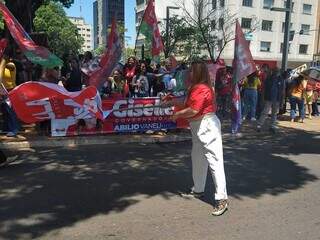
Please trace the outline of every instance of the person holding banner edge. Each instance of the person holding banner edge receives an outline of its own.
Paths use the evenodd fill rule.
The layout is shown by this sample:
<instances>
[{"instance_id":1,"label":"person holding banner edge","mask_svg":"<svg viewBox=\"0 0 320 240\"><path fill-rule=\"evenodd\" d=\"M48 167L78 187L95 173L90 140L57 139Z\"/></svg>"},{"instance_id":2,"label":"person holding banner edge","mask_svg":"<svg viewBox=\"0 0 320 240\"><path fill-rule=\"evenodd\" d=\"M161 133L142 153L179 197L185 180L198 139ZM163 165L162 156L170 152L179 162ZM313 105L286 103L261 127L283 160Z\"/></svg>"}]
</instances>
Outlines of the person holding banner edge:
<instances>
[{"instance_id":1,"label":"person holding banner edge","mask_svg":"<svg viewBox=\"0 0 320 240\"><path fill-rule=\"evenodd\" d=\"M207 68L205 62L194 62L191 66L191 85L187 93L187 96L184 104L173 102L171 96L165 96L162 100L165 105L170 103L182 109L174 113L172 117L174 121L179 118L187 119L190 125L192 136L192 151L191 155L192 163L192 172L194 185L189 192L181 194L184 197L191 197L200 198L204 196L205 185L206 181L208 167L209 167L215 187L215 205L214 203L212 214L216 216L222 215L226 211L228 207L225 173L224 168L223 149L222 145L221 126L220 122L215 113L216 111L215 94L212 86Z\"/></svg>"}]
</instances>

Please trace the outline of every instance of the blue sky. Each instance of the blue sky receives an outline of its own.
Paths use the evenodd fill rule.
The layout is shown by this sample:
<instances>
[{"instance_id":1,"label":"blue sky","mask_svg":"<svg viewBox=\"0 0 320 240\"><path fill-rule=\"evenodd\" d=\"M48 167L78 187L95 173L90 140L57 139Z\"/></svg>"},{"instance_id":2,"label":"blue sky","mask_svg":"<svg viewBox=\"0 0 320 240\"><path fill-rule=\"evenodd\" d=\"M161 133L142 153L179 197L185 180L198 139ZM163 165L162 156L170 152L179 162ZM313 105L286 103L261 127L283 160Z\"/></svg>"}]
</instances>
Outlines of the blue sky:
<instances>
[{"instance_id":1,"label":"blue sky","mask_svg":"<svg viewBox=\"0 0 320 240\"><path fill-rule=\"evenodd\" d=\"M74 0L74 3L69 9L65 9L68 16L77 17L84 17L86 23L93 25L93 4L94 0ZM134 9L135 5L135 0L125 0L125 26L128 31L125 33L126 37L131 37L131 39L128 39L128 44L132 46L134 43L136 37L135 24L135 13ZM82 14L80 11L80 3L82 6Z\"/></svg>"}]
</instances>

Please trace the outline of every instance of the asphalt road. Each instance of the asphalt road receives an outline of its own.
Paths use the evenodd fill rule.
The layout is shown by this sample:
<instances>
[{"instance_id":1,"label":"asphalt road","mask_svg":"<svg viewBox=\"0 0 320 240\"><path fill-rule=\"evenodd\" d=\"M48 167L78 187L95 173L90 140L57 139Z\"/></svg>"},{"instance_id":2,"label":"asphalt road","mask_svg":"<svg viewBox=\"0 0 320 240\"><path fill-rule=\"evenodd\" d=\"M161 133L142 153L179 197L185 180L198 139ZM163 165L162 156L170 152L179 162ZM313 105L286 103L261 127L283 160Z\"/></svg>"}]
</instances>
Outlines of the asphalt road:
<instances>
[{"instance_id":1,"label":"asphalt road","mask_svg":"<svg viewBox=\"0 0 320 240\"><path fill-rule=\"evenodd\" d=\"M230 204L230 208L223 216L215 217L210 215L212 200L212 188L211 177L208 177L205 201L181 198L178 193L191 185L190 142L170 144L131 145L107 145L67 148L29 149L10 153L15 162L0 170L0 239L69 239L102 239L118 240L123 239L145 240L158 239L165 240L190 239L229 239L283 239L320 240L320 132L286 129L275 135L271 135L264 133L248 135L240 139L229 139L224 143L225 163Z\"/></svg>"}]
</instances>

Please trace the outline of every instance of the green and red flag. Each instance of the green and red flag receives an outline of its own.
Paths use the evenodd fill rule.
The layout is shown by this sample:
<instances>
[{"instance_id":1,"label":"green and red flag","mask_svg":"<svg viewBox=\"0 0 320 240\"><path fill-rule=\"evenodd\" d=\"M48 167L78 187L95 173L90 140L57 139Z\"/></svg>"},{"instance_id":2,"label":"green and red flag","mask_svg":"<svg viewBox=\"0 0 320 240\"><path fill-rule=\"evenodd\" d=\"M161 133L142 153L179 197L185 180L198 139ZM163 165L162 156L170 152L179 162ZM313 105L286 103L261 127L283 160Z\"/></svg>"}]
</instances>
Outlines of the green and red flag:
<instances>
[{"instance_id":1,"label":"green and red flag","mask_svg":"<svg viewBox=\"0 0 320 240\"><path fill-rule=\"evenodd\" d=\"M152 56L158 56L163 51L164 47L158 26L158 23L155 12L155 4L154 0L149 0L147 7L145 10L142 21L141 22L139 30L139 33L142 33L146 38L148 40L153 43L152 44L152 51L151 49Z\"/></svg>"},{"instance_id":2,"label":"green and red flag","mask_svg":"<svg viewBox=\"0 0 320 240\"><path fill-rule=\"evenodd\" d=\"M0 1L0 11L7 26L12 36L26 57L32 62L43 66L47 68L53 68L57 66L61 66L63 63L63 61L47 49L43 47L36 45L34 41L30 37L17 20L12 14L6 6Z\"/></svg>"}]
</instances>

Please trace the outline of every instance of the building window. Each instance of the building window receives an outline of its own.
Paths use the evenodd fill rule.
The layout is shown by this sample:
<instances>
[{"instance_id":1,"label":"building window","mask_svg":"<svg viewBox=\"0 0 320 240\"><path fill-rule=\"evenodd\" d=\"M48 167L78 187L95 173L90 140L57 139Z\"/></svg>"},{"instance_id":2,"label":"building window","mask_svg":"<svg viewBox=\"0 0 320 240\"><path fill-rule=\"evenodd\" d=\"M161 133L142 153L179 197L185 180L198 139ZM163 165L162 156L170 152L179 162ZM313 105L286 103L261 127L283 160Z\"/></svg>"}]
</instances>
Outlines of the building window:
<instances>
[{"instance_id":1,"label":"building window","mask_svg":"<svg viewBox=\"0 0 320 240\"><path fill-rule=\"evenodd\" d=\"M224 26L224 19L223 18L219 18L219 29L222 30Z\"/></svg>"},{"instance_id":2,"label":"building window","mask_svg":"<svg viewBox=\"0 0 320 240\"><path fill-rule=\"evenodd\" d=\"M223 46L223 41L222 40L218 40L217 45L218 49L221 50Z\"/></svg>"},{"instance_id":3,"label":"building window","mask_svg":"<svg viewBox=\"0 0 320 240\"><path fill-rule=\"evenodd\" d=\"M272 31L272 21L264 20L262 20L262 31Z\"/></svg>"},{"instance_id":4,"label":"building window","mask_svg":"<svg viewBox=\"0 0 320 240\"><path fill-rule=\"evenodd\" d=\"M270 9L274 4L274 0L264 0L263 3L263 8L266 9Z\"/></svg>"},{"instance_id":5,"label":"building window","mask_svg":"<svg viewBox=\"0 0 320 240\"><path fill-rule=\"evenodd\" d=\"M300 34L305 35L309 35L310 29L310 25L305 24L301 24L301 27Z\"/></svg>"},{"instance_id":6,"label":"building window","mask_svg":"<svg viewBox=\"0 0 320 240\"><path fill-rule=\"evenodd\" d=\"M303 14L306 14L311 15L312 13L312 5L308 4L303 4Z\"/></svg>"},{"instance_id":7,"label":"building window","mask_svg":"<svg viewBox=\"0 0 320 240\"><path fill-rule=\"evenodd\" d=\"M216 20L212 19L214 20L211 20L211 29L214 30L216 29Z\"/></svg>"},{"instance_id":8,"label":"building window","mask_svg":"<svg viewBox=\"0 0 320 240\"><path fill-rule=\"evenodd\" d=\"M241 21L241 27L245 29L250 29L251 28L251 24L252 20L251 18L242 18Z\"/></svg>"},{"instance_id":9,"label":"building window","mask_svg":"<svg viewBox=\"0 0 320 240\"><path fill-rule=\"evenodd\" d=\"M301 44L300 46L299 44L299 54L307 54L308 46L308 45Z\"/></svg>"},{"instance_id":10,"label":"building window","mask_svg":"<svg viewBox=\"0 0 320 240\"><path fill-rule=\"evenodd\" d=\"M291 5L291 12L293 12L294 6L294 2L292 2ZM283 7L286 8L287 2L288 1L284 1L284 3Z\"/></svg>"},{"instance_id":11,"label":"building window","mask_svg":"<svg viewBox=\"0 0 320 240\"><path fill-rule=\"evenodd\" d=\"M212 0L212 8L213 10L217 8L217 0Z\"/></svg>"},{"instance_id":12,"label":"building window","mask_svg":"<svg viewBox=\"0 0 320 240\"><path fill-rule=\"evenodd\" d=\"M284 52L283 51L283 43L281 43L280 48L280 53ZM291 43L289 43L288 52L289 53L291 53L290 49L291 47Z\"/></svg>"},{"instance_id":13,"label":"building window","mask_svg":"<svg viewBox=\"0 0 320 240\"><path fill-rule=\"evenodd\" d=\"M285 28L285 22L282 22L282 32L284 32ZM292 29L293 25L293 23L290 23L289 31Z\"/></svg>"},{"instance_id":14,"label":"building window","mask_svg":"<svg viewBox=\"0 0 320 240\"><path fill-rule=\"evenodd\" d=\"M252 0L243 0L242 5L242 6L251 7L252 7Z\"/></svg>"},{"instance_id":15,"label":"building window","mask_svg":"<svg viewBox=\"0 0 320 240\"><path fill-rule=\"evenodd\" d=\"M220 6L222 9L225 5L225 0L220 0Z\"/></svg>"},{"instance_id":16,"label":"building window","mask_svg":"<svg viewBox=\"0 0 320 240\"><path fill-rule=\"evenodd\" d=\"M271 46L271 42L266 42L262 41L260 45L260 51L263 52L270 52Z\"/></svg>"}]
</instances>

